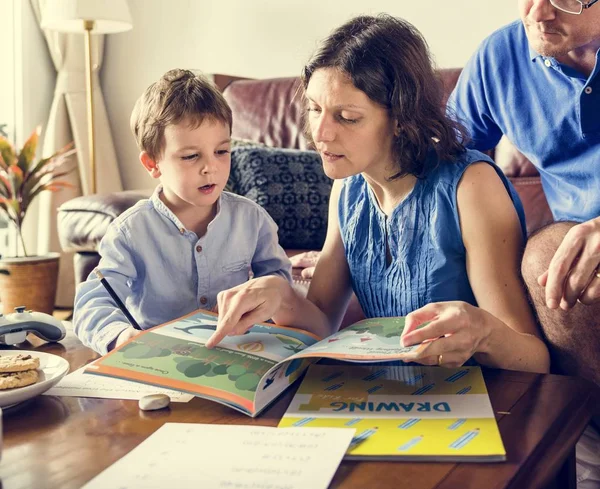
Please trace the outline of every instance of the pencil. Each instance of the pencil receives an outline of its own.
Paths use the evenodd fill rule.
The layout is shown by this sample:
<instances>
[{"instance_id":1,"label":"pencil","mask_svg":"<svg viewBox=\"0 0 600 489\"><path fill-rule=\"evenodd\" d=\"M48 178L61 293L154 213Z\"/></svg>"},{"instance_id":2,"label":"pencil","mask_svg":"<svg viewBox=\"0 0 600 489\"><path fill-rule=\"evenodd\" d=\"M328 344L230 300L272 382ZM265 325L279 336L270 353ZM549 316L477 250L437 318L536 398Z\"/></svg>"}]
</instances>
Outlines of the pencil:
<instances>
[{"instance_id":1,"label":"pencil","mask_svg":"<svg viewBox=\"0 0 600 489\"><path fill-rule=\"evenodd\" d=\"M142 330L138 324L126 308L124 304L99 270L95 270L95 274L100 280L102 284L116 303L119 308L123 313L134 328L138 330Z\"/></svg>"}]
</instances>

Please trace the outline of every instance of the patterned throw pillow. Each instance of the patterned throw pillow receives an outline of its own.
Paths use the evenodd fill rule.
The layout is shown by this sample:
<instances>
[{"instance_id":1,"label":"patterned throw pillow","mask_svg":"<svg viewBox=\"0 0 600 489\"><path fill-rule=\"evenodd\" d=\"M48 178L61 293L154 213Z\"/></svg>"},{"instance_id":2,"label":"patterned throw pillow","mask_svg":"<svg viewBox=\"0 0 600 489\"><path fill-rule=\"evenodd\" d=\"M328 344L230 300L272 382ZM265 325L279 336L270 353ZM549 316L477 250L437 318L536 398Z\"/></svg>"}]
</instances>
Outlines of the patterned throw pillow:
<instances>
[{"instance_id":1,"label":"patterned throw pillow","mask_svg":"<svg viewBox=\"0 0 600 489\"><path fill-rule=\"evenodd\" d=\"M270 215L279 226L279 238L281 246L286 249L321 249L325 239L327 224L328 204L332 181L324 174L320 157L317 152L286 149L250 145L232 147L232 163L229 184L233 192L246 197L261 205Z\"/></svg>"},{"instance_id":2,"label":"patterned throw pillow","mask_svg":"<svg viewBox=\"0 0 600 489\"><path fill-rule=\"evenodd\" d=\"M231 149L238 147L246 147L250 146L259 147L267 147L264 143L259 142L241 138L237 138L231 137ZM233 187L233 181L231 175L224 189L226 191L236 193Z\"/></svg>"}]
</instances>

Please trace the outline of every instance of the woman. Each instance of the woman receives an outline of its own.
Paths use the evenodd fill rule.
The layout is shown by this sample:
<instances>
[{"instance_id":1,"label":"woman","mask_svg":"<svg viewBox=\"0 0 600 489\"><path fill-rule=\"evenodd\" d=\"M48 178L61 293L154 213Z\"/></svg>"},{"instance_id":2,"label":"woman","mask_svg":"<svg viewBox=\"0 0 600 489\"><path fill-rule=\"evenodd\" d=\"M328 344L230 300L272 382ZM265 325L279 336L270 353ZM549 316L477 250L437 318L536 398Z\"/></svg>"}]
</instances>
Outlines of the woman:
<instances>
[{"instance_id":1,"label":"woman","mask_svg":"<svg viewBox=\"0 0 600 489\"><path fill-rule=\"evenodd\" d=\"M322 158L325 173L335 180L331 194L327 237L306 299L300 298L286 282L276 277L261 278L220 294L218 301L220 316L218 328L206 346L215 346L226 334L241 334L253 323L272 317L275 322L303 327L325 336L337 330L353 289L367 317L407 316L402 342L405 346L436 338L414 361L426 365L460 366L472 357L480 364L509 369L548 372L549 352L540 337L518 272L525 234L524 217L519 197L499 169L484 154L464 149L460 125L446 117L442 101L442 90L431 63L427 45L419 32L409 23L387 15L357 17L332 32L303 70L302 79L307 106L307 126L313 141Z\"/></svg>"}]
</instances>

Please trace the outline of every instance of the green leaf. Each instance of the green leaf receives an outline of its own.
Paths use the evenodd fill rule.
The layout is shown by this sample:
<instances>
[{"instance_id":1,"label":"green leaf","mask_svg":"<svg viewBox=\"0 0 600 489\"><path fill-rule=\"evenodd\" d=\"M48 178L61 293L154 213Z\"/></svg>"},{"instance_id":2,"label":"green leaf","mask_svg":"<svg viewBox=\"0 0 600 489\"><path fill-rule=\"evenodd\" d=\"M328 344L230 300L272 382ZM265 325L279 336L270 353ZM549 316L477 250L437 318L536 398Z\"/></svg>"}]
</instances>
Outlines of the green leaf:
<instances>
[{"instance_id":1,"label":"green leaf","mask_svg":"<svg viewBox=\"0 0 600 489\"><path fill-rule=\"evenodd\" d=\"M75 186L67 182L60 181L60 182L47 183L41 184L28 194L29 196L29 202L36 196L43 191L48 191L55 192L60 190L64 188L75 188Z\"/></svg>"},{"instance_id":2,"label":"green leaf","mask_svg":"<svg viewBox=\"0 0 600 489\"><path fill-rule=\"evenodd\" d=\"M0 208L4 213L6 217L16 225L16 218L17 218L12 211L12 207L9 206L7 200L6 202L6 198L4 201L0 201Z\"/></svg>"},{"instance_id":3,"label":"green leaf","mask_svg":"<svg viewBox=\"0 0 600 489\"><path fill-rule=\"evenodd\" d=\"M39 136L41 132L41 126L38 126L32 133L28 139L24 144L22 149L19 154L17 163L18 167L22 170L24 174L27 174L29 169L33 163L33 160L35 156L39 139Z\"/></svg>"},{"instance_id":4,"label":"green leaf","mask_svg":"<svg viewBox=\"0 0 600 489\"><path fill-rule=\"evenodd\" d=\"M11 165L8 169L8 177L12 192L13 196L17 198L20 196L20 188L23 181L23 171L16 165Z\"/></svg>"},{"instance_id":5,"label":"green leaf","mask_svg":"<svg viewBox=\"0 0 600 489\"><path fill-rule=\"evenodd\" d=\"M54 172L57 169L64 164L69 161L69 157L76 153L76 151L73 147L73 143L70 143L50 157L40 160L34 168L30 171L30 175L32 176L39 173L45 174ZM75 168L72 168L68 171L72 171Z\"/></svg>"},{"instance_id":6,"label":"green leaf","mask_svg":"<svg viewBox=\"0 0 600 489\"><path fill-rule=\"evenodd\" d=\"M37 127L24 144L19 154L16 154L14 147L6 138L0 137L0 208L15 224L18 234L21 235L21 226L30 204L36 196L44 190L57 191L74 186L69 183L60 179L66 175L75 168L75 164L70 168L63 166L75 152L72 142L49 157L35 161L35 156L41 132L41 127Z\"/></svg>"},{"instance_id":7,"label":"green leaf","mask_svg":"<svg viewBox=\"0 0 600 489\"><path fill-rule=\"evenodd\" d=\"M12 192L11 190L9 181L8 181L6 172L2 172L1 174L0 172L0 195L7 198L11 198L12 196Z\"/></svg>"},{"instance_id":8,"label":"green leaf","mask_svg":"<svg viewBox=\"0 0 600 489\"><path fill-rule=\"evenodd\" d=\"M13 164L16 158L16 153L14 148L10 141L4 137L0 136L0 154L2 157L2 161L4 165L3 168L7 168L9 165Z\"/></svg>"},{"instance_id":9,"label":"green leaf","mask_svg":"<svg viewBox=\"0 0 600 489\"><path fill-rule=\"evenodd\" d=\"M10 219L15 222L15 224L19 225L19 222L22 221L21 214L21 210L20 203L16 200L6 200L6 202L2 202L2 206L5 211Z\"/></svg>"}]
</instances>

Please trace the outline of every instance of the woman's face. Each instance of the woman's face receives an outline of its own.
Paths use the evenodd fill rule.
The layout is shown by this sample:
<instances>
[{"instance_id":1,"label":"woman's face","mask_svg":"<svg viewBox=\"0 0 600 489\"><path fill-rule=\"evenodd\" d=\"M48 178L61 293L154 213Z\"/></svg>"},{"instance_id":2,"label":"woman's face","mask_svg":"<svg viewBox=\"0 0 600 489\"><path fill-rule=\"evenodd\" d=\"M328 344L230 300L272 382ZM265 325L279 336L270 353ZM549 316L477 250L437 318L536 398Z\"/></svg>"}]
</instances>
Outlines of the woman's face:
<instances>
[{"instance_id":1,"label":"woman's face","mask_svg":"<svg viewBox=\"0 0 600 489\"><path fill-rule=\"evenodd\" d=\"M387 109L374 102L363 92L355 87L347 75L335 68L322 68L315 71L310 79L306 92L308 103L308 121L313 140L321 156L326 175L334 179L344 178L363 172L375 178L387 177L398 171L393 161L392 148L394 133L394 125L388 114Z\"/></svg>"}]
</instances>

